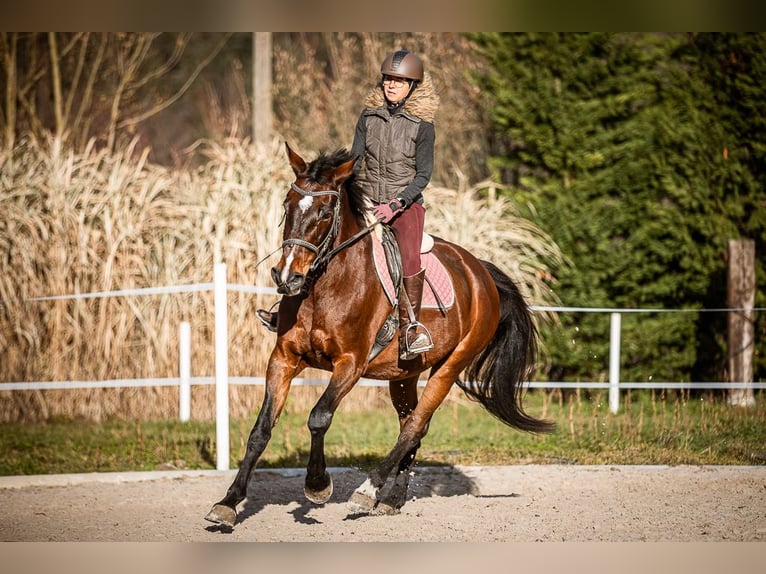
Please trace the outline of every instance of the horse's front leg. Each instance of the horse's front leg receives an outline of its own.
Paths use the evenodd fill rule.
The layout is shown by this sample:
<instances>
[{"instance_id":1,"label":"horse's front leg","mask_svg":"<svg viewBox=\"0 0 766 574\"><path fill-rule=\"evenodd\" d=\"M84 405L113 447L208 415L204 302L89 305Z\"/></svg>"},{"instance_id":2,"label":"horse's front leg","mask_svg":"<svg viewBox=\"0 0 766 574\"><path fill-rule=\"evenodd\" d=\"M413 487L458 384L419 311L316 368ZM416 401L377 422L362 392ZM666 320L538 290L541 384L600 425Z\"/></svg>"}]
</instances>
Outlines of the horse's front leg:
<instances>
[{"instance_id":1,"label":"horse's front leg","mask_svg":"<svg viewBox=\"0 0 766 574\"><path fill-rule=\"evenodd\" d=\"M311 435L311 446L304 489L304 493L307 499L316 504L323 504L329 500L333 491L332 478L326 470L326 463L324 449L324 438L331 424L335 412L341 401L361 377L362 370L357 366L357 362L352 356L335 363L331 380L309 415L308 425Z\"/></svg>"},{"instance_id":2,"label":"horse's front leg","mask_svg":"<svg viewBox=\"0 0 766 574\"><path fill-rule=\"evenodd\" d=\"M266 379L264 400L261 409L248 439L245 453L236 476L223 499L216 503L205 517L208 521L231 528L235 525L237 513L236 508L246 497L247 486L258 461L271 438L272 430L282 411L289 391L291 380L296 375L297 360L287 361L275 349L270 359Z\"/></svg>"}]
</instances>

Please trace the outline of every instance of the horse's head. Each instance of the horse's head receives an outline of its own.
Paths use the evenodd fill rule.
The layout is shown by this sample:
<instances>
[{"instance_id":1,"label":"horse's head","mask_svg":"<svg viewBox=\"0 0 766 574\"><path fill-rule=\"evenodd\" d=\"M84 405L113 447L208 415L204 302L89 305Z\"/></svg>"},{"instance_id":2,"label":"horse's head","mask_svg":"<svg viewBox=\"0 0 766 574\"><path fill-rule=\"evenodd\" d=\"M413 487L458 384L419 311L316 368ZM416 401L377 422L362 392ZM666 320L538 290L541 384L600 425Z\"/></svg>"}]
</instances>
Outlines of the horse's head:
<instances>
[{"instance_id":1,"label":"horse's head","mask_svg":"<svg viewBox=\"0 0 766 574\"><path fill-rule=\"evenodd\" d=\"M280 294L291 296L298 295L304 287L310 272L325 263L337 234L340 220L341 186L352 174L355 158L346 152L341 156L345 161L338 163L339 152L330 158L323 155L308 164L286 144L289 161L296 177L287 194L284 203L285 210L282 255L277 265L272 268L272 277Z\"/></svg>"}]
</instances>

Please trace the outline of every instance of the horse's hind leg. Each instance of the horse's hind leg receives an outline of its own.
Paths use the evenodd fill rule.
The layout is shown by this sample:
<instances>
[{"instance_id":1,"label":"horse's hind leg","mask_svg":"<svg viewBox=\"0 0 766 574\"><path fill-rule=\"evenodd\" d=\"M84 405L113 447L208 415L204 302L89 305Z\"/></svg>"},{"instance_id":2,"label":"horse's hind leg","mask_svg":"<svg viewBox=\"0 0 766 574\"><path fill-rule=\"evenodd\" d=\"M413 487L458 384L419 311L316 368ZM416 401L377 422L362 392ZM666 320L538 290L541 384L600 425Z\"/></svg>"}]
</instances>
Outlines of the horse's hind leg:
<instances>
[{"instance_id":1,"label":"horse's hind leg","mask_svg":"<svg viewBox=\"0 0 766 574\"><path fill-rule=\"evenodd\" d=\"M397 514L406 501L410 478L410 469L415 459L417 451L421 444L419 439L414 447L406 454L399 463L393 484L374 508L372 513L381 514ZM418 376L407 380L389 382L391 400L399 418L400 433L418 402L417 391ZM427 434L427 425L423 435Z\"/></svg>"},{"instance_id":2,"label":"horse's hind leg","mask_svg":"<svg viewBox=\"0 0 766 574\"><path fill-rule=\"evenodd\" d=\"M409 415L400 421L401 425L400 433L394 448L375 470L371 472L368 478L352 495L349 501L349 509L354 512L372 512L378 504L378 493L395 467L398 466L398 472L391 490L380 501L384 506L379 509L380 513L395 513L404 505L409 481L409 470L422 439L426 434L431 417L448 393L455 379L448 376L436 376L432 374L420 398Z\"/></svg>"}]
</instances>

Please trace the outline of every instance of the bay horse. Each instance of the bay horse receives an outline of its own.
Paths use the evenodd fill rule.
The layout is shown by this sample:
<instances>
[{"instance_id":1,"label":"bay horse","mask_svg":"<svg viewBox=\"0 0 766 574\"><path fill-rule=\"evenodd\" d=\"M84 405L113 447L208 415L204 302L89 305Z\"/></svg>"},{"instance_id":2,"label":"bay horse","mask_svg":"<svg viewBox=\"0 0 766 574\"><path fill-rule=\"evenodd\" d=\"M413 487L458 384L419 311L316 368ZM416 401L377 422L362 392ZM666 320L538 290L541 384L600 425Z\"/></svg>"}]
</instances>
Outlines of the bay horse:
<instances>
[{"instance_id":1,"label":"bay horse","mask_svg":"<svg viewBox=\"0 0 766 574\"><path fill-rule=\"evenodd\" d=\"M421 320L431 332L435 348L408 361L399 358L397 337L378 354L370 354L378 333L393 309L373 269L373 238L364 215L370 204L353 184L353 169L356 158L344 149L321 153L309 164L286 144L287 157L296 178L284 198L284 225L281 258L271 273L282 299L279 308L277 338L267 366L264 398L238 471L224 498L214 505L205 519L228 528L235 526L237 505L246 498L246 488L285 404L292 379L308 366L332 372L326 388L310 413L307 424L312 438L303 494L313 503L324 504L333 492L332 479L325 466L324 439L340 402L362 377L389 381L390 399L398 416L400 431L394 447L350 497L348 504L352 513L394 514L405 504L410 475L409 471L433 414L455 384L490 413L511 427L530 432L550 432L553 424L527 415L521 406L522 384L530 376L537 353L537 332L528 307L513 281L493 264L478 259L459 246L434 236L433 252L447 270L454 289L454 302L449 309L421 309ZM419 374L431 370L418 398ZM382 490L395 467L396 472L390 488Z\"/></svg>"}]
</instances>

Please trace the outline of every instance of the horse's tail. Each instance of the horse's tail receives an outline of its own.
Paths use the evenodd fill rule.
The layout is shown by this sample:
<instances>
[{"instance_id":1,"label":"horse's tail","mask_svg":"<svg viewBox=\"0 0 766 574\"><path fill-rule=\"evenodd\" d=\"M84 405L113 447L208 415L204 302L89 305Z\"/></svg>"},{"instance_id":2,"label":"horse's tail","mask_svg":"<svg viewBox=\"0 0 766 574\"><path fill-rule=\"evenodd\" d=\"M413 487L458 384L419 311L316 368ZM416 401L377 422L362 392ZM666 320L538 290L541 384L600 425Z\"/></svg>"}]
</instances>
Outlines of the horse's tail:
<instances>
[{"instance_id":1,"label":"horse's tail","mask_svg":"<svg viewBox=\"0 0 766 574\"><path fill-rule=\"evenodd\" d=\"M522 406L523 384L531 376L537 356L537 343L538 333L529 309L518 288L506 274L490 262L482 261L497 286L501 304L499 324L493 338L488 345L472 362L465 371L466 380L457 382L458 386L471 398L482 404L487 411L508 425L528 432L551 432L555 425L548 421L535 419L524 412Z\"/></svg>"}]
</instances>

